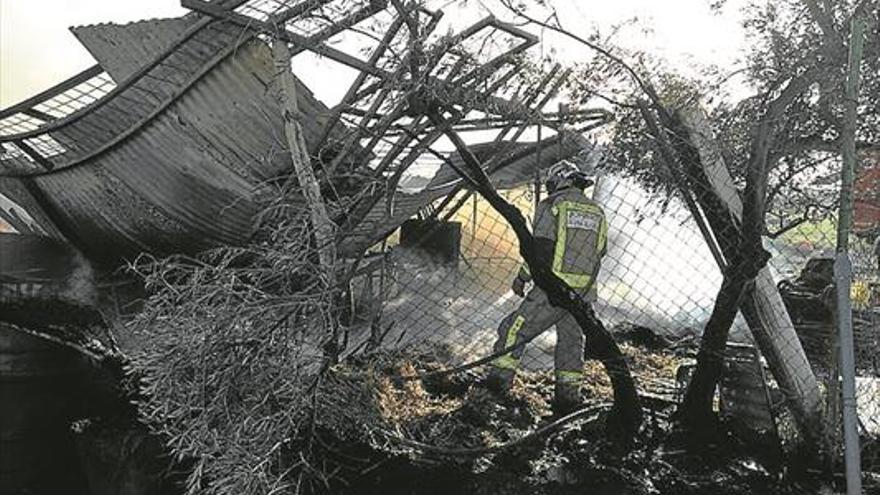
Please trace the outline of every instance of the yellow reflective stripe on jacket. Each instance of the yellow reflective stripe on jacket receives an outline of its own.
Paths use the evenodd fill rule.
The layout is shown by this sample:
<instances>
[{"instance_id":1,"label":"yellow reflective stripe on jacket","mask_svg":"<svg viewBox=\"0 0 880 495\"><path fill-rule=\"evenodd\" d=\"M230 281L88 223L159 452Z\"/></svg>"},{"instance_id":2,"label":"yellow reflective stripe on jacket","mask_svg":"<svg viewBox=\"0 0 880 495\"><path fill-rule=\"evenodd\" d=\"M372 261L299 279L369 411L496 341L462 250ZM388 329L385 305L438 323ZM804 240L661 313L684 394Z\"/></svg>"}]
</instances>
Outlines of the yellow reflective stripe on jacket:
<instances>
[{"instance_id":1,"label":"yellow reflective stripe on jacket","mask_svg":"<svg viewBox=\"0 0 880 495\"><path fill-rule=\"evenodd\" d=\"M583 379L584 373L580 371L558 370L555 372L556 380L563 383L579 383Z\"/></svg>"},{"instance_id":2,"label":"yellow reflective stripe on jacket","mask_svg":"<svg viewBox=\"0 0 880 495\"><path fill-rule=\"evenodd\" d=\"M518 315L509 329L507 335L505 345L506 348L513 347L516 343L517 335L519 331L525 322L525 318L521 315Z\"/></svg>"},{"instance_id":3,"label":"yellow reflective stripe on jacket","mask_svg":"<svg viewBox=\"0 0 880 495\"><path fill-rule=\"evenodd\" d=\"M588 287L592 282L592 274L568 273L563 271L563 265L566 246L568 211L572 210L601 215L601 219L595 249L598 256L605 247L607 240L607 223L601 208L596 205L569 201L560 201L552 210L557 219L557 237L555 245L552 269L555 274L573 288L578 289Z\"/></svg>"},{"instance_id":4,"label":"yellow reflective stripe on jacket","mask_svg":"<svg viewBox=\"0 0 880 495\"><path fill-rule=\"evenodd\" d=\"M505 348L509 348L515 345L517 340L517 336L519 331L525 322L525 318L521 315L518 315L508 330L506 335ZM512 353L509 352L493 360L493 363L496 367L515 370L518 366L519 360L513 357Z\"/></svg>"},{"instance_id":5,"label":"yellow reflective stripe on jacket","mask_svg":"<svg viewBox=\"0 0 880 495\"><path fill-rule=\"evenodd\" d=\"M506 354L502 356L495 359L492 363L494 367L504 369L511 370L515 371L518 367L518 360L509 354Z\"/></svg>"}]
</instances>

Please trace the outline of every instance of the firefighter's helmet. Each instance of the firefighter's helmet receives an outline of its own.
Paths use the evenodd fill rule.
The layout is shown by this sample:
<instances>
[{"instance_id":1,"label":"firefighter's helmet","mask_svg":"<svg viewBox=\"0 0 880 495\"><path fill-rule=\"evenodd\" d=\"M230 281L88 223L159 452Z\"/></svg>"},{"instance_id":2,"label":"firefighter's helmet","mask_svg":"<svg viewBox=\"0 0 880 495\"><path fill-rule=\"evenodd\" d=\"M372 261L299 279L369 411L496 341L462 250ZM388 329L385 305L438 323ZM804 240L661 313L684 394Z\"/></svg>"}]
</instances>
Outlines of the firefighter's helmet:
<instances>
[{"instance_id":1,"label":"firefighter's helmet","mask_svg":"<svg viewBox=\"0 0 880 495\"><path fill-rule=\"evenodd\" d=\"M545 184L550 193L569 187L576 187L582 189L593 185L594 181L574 164L567 160L563 160L551 166L547 173Z\"/></svg>"}]
</instances>

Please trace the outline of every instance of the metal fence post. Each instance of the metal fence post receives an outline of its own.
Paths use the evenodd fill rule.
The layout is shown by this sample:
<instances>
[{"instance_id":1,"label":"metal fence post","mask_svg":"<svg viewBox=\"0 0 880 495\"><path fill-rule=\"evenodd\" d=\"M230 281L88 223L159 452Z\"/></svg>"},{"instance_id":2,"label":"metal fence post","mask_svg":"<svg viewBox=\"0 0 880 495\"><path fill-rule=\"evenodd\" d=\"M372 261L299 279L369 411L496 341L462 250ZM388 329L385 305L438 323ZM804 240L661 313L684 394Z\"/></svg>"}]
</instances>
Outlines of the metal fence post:
<instances>
[{"instance_id":1,"label":"metal fence post","mask_svg":"<svg viewBox=\"0 0 880 495\"><path fill-rule=\"evenodd\" d=\"M855 360L850 291L852 275L852 267L849 255L845 250L837 254L834 265L837 305L837 321L840 340L840 366L842 382L842 402L845 451L844 455L848 495L861 495L860 444L857 427L858 423L856 404L855 375Z\"/></svg>"},{"instance_id":2,"label":"metal fence post","mask_svg":"<svg viewBox=\"0 0 880 495\"><path fill-rule=\"evenodd\" d=\"M856 406L854 341L850 293L852 276L852 266L849 254L849 234L851 229L853 205L853 187L856 161L855 138L861 61L864 42L865 21L862 13L860 9L854 13L851 24L851 33L845 96L845 115L841 134L842 156L840 211L838 226L837 251L834 266L837 303L837 320L840 342L840 361L845 452L844 456L848 495L861 495L861 477L860 444L858 433L858 415Z\"/></svg>"}]
</instances>

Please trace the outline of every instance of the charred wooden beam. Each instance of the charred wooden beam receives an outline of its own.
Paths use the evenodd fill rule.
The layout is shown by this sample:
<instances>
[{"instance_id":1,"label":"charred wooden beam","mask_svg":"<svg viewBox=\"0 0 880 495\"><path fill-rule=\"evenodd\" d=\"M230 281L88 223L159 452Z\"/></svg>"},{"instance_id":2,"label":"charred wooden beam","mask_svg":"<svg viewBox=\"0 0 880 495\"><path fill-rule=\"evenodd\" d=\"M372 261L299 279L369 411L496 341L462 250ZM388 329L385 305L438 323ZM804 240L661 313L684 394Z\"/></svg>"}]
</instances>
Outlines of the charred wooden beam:
<instances>
[{"instance_id":1,"label":"charred wooden beam","mask_svg":"<svg viewBox=\"0 0 880 495\"><path fill-rule=\"evenodd\" d=\"M563 114L556 112L544 112L537 117L544 126L556 127L573 120L580 123L591 122L608 123L611 113L601 109L583 109ZM495 116L488 116L484 118L463 119L455 125L454 130L461 132L502 129L507 128L510 124L519 125L537 125L532 119L526 120L521 117L506 118ZM340 113L349 114L361 117L369 116L364 110L349 107L344 109L340 109ZM407 131L405 126L394 124L385 136L393 136ZM377 112L369 117L373 119L378 119L384 117L384 113Z\"/></svg>"},{"instance_id":2,"label":"charred wooden beam","mask_svg":"<svg viewBox=\"0 0 880 495\"><path fill-rule=\"evenodd\" d=\"M224 19L246 28L270 34L295 45L292 55L308 50L385 81L394 79L395 73L377 67L369 63L322 43L324 39L308 38L287 29L277 32L279 27L267 21L261 21L202 0L182 0L181 4L187 8L220 19ZM500 63L510 61L510 54L521 52L537 43L537 37L512 25L499 21L492 17L487 17L451 39L460 41L466 38L463 34L471 35L487 27L493 27L522 39L521 43L511 49L500 59L489 63L487 68L495 68ZM497 97L489 96L477 89L461 88L461 84L485 76L486 71L478 68L463 79L454 83L431 77L426 81L438 89L448 91L464 91L471 97L477 97L489 103L480 106L487 109L493 106L515 112L516 104ZM362 10L378 12L378 3ZM366 95L379 88L381 84L358 95ZM349 27L340 25L332 27L339 32ZM437 53L443 54L442 48ZM450 42L443 45L451 46Z\"/></svg>"},{"instance_id":3,"label":"charred wooden beam","mask_svg":"<svg viewBox=\"0 0 880 495\"><path fill-rule=\"evenodd\" d=\"M569 72L566 70L551 90L541 101L534 111L529 107L545 88L553 79L560 69L560 65L556 64L551 70L536 86L529 88L527 93L526 100L522 105L526 110L526 114L533 115L540 112L540 108L542 108L568 76ZM506 136L518 122L520 125L519 129L509 141L514 141L520 137L526 128L534 123L533 119L527 119L522 121L509 120L495 138L493 143L497 145L504 141ZM502 156L496 155L487 161L486 166L490 175L502 167L504 163ZM462 190L463 186L459 185L449 192L442 202L442 206L446 205ZM562 139L562 132L555 137L549 139L554 140ZM537 145L541 147L541 141Z\"/></svg>"},{"instance_id":4,"label":"charred wooden beam","mask_svg":"<svg viewBox=\"0 0 880 495\"><path fill-rule=\"evenodd\" d=\"M309 13L322 7L330 3L335 0L305 0L277 13L269 17L269 22L276 24L282 24L296 17Z\"/></svg>"},{"instance_id":5,"label":"charred wooden beam","mask_svg":"<svg viewBox=\"0 0 880 495\"><path fill-rule=\"evenodd\" d=\"M318 141L320 149L338 122L343 113L350 113L350 105L365 96L360 91L369 74L361 71L350 86L340 103L334 107ZM398 16L392 22L388 30L372 53L367 63L375 66L381 58L387 51L392 40L397 36L403 23L403 18ZM433 31L442 17L442 13L423 10L431 19L424 27L424 32L429 33ZM328 172L332 173L338 161L336 161L329 168ZM343 148L352 146L347 141ZM363 112L362 117L366 117L369 113ZM378 115L375 111L372 115ZM344 155L343 152L337 155Z\"/></svg>"},{"instance_id":6,"label":"charred wooden beam","mask_svg":"<svg viewBox=\"0 0 880 495\"><path fill-rule=\"evenodd\" d=\"M380 11L386 8L387 4L387 0L372 0L369 7L357 10L329 26L309 37L310 38L323 39L328 38L365 20L373 16Z\"/></svg>"},{"instance_id":7,"label":"charred wooden beam","mask_svg":"<svg viewBox=\"0 0 880 495\"><path fill-rule=\"evenodd\" d=\"M322 148L333 129L338 123L340 118L345 111L348 105L355 101L359 91L368 76L367 72L361 72L350 86L340 103L332 109L327 123L323 128L321 136L318 140L318 149ZM367 63L374 66L386 52L390 43L399 31L402 24L402 18L396 18L389 27L387 32L371 55Z\"/></svg>"},{"instance_id":8,"label":"charred wooden beam","mask_svg":"<svg viewBox=\"0 0 880 495\"><path fill-rule=\"evenodd\" d=\"M322 41L334 34L348 28L336 26L332 31L325 32L320 39L303 36L288 29L280 29L275 25L267 21L261 21L214 4L200 0L182 0L181 5L192 10L205 14L214 18L230 21L244 28L260 31L274 36L283 41L297 45L291 53L293 55L308 50L363 72L382 78L387 77L387 72L382 70L346 53L326 45ZM372 10L373 6L366 8Z\"/></svg>"},{"instance_id":9,"label":"charred wooden beam","mask_svg":"<svg viewBox=\"0 0 880 495\"><path fill-rule=\"evenodd\" d=\"M16 146L36 163L43 167L47 171L53 170L55 166L52 162L44 157L36 150L29 145L23 140L17 140L12 142Z\"/></svg>"},{"instance_id":10,"label":"charred wooden beam","mask_svg":"<svg viewBox=\"0 0 880 495\"><path fill-rule=\"evenodd\" d=\"M41 111L34 108L30 108L21 111L21 113L40 120L44 122L53 122L57 118L49 114Z\"/></svg>"}]
</instances>

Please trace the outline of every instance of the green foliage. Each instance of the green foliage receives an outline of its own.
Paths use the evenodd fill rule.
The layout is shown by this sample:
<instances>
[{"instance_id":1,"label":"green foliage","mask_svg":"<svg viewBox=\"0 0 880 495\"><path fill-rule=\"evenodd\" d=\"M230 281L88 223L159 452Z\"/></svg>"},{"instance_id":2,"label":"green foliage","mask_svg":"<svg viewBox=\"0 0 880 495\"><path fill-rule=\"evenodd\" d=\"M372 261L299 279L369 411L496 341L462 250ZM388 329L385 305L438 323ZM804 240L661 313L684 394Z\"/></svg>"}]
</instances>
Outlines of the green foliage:
<instances>
[{"instance_id":1,"label":"green foliage","mask_svg":"<svg viewBox=\"0 0 880 495\"><path fill-rule=\"evenodd\" d=\"M836 244L837 228L837 222L830 218L826 218L818 222L805 222L790 230L782 235L781 239L789 244L796 245L807 243L815 250L829 250L834 248Z\"/></svg>"},{"instance_id":2,"label":"green foliage","mask_svg":"<svg viewBox=\"0 0 880 495\"><path fill-rule=\"evenodd\" d=\"M697 104L706 106L721 152L735 180L742 185L750 159L755 125L767 110L767 105L791 79L814 67L822 69L815 83L786 106L776 126L769 164L768 211L783 223L800 220L806 212L812 218L821 217L837 207L823 187L837 174L839 147L837 141L843 108L843 86L849 20L856 2L844 0L821 2L820 13L826 17L831 28L827 33L820 27L822 16L813 16L801 0L778 0L770 2L752 2L745 7L743 27L748 35L750 46L742 69L707 68L703 77L686 78L649 53L625 51L594 32L585 38L587 42L599 45L612 56L598 56L581 65L569 89L574 99L581 103L598 102L614 105L617 118L609 137L610 166L635 178L657 195L669 195L672 190L671 178L664 167L653 137L648 132L634 103L647 97L644 84L650 84L657 92L662 105L671 110ZM868 11L871 26L862 67L862 87L858 119L857 140L861 149L880 149L880 19L880 7L875 3ZM745 77L745 83L755 94L740 101L732 101L719 87L735 73ZM712 7L720 10L723 1Z\"/></svg>"},{"instance_id":3,"label":"green foliage","mask_svg":"<svg viewBox=\"0 0 880 495\"><path fill-rule=\"evenodd\" d=\"M752 126L764 111L767 99L772 97L792 78L813 67L822 68L819 76L809 90L802 93L782 113L775 145L771 152L771 170L768 191L768 209L779 218L799 217L809 209L816 213L827 214L838 206L822 187L836 176L840 146L838 142L844 102L843 82L847 60L848 23L856 2L840 0L820 3L819 14L811 13L806 1L780 0L772 2L754 2L746 8L744 26L751 42L746 69L747 82L758 91L755 95L738 103L722 105L713 112L713 121L729 167L735 175L742 176L749 160ZM876 4L868 12L873 28L873 36L869 36L861 71L862 84L856 137L860 148L880 148L880 39L876 35L880 11ZM824 31L820 19L826 19L831 31Z\"/></svg>"}]
</instances>

